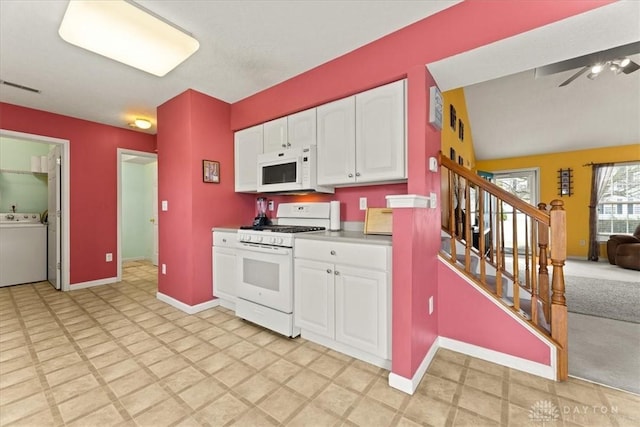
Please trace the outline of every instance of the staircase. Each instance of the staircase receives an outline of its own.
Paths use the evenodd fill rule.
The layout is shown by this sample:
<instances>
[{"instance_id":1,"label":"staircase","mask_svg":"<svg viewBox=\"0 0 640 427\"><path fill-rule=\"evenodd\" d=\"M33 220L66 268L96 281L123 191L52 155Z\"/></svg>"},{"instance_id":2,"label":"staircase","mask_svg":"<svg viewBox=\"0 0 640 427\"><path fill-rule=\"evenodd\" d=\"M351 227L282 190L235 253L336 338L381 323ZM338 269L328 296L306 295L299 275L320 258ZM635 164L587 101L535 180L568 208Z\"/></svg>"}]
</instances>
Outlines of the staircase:
<instances>
[{"instance_id":1,"label":"staircase","mask_svg":"<svg viewBox=\"0 0 640 427\"><path fill-rule=\"evenodd\" d=\"M544 202L535 207L441 155L440 162L442 169L442 215L441 256L465 274L467 278L477 284L489 298L494 298L514 312L556 346L558 365L557 379L566 381L568 374L568 363L567 312L563 268L566 257L566 219L562 200L552 200L550 210ZM551 282L549 275L549 265L552 271ZM505 239L506 233L510 234L510 239Z\"/></svg>"}]
</instances>

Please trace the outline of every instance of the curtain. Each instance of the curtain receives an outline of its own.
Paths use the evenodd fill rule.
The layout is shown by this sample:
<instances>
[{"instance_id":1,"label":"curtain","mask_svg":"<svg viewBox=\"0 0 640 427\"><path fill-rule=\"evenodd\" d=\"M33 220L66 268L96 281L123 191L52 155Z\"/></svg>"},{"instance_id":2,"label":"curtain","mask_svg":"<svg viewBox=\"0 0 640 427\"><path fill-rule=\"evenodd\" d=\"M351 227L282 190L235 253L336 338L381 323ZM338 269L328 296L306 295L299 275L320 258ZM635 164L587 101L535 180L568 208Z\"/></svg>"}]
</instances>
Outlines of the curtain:
<instances>
[{"instance_id":1,"label":"curtain","mask_svg":"<svg viewBox=\"0 0 640 427\"><path fill-rule=\"evenodd\" d=\"M589 246L588 259L594 261L598 261L599 257L599 245L597 239L597 225L598 217L597 206L602 198L605 187L611 177L613 170L613 163L608 163L606 164L596 164L592 165L592 175L591 190L589 210Z\"/></svg>"}]
</instances>

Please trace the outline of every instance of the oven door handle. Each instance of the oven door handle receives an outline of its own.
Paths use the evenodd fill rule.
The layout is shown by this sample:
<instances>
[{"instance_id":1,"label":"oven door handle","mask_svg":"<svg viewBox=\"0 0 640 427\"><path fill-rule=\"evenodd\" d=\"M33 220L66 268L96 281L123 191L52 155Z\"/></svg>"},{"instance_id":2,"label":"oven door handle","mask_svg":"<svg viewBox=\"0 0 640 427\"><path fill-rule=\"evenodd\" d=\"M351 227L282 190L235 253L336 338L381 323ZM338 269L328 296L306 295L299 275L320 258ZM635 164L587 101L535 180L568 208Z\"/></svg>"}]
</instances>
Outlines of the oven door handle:
<instances>
[{"instance_id":1,"label":"oven door handle","mask_svg":"<svg viewBox=\"0 0 640 427\"><path fill-rule=\"evenodd\" d=\"M247 243L240 243L240 251L249 253L254 252L269 254L278 256L279 255L290 255L292 248L283 247L269 246Z\"/></svg>"}]
</instances>

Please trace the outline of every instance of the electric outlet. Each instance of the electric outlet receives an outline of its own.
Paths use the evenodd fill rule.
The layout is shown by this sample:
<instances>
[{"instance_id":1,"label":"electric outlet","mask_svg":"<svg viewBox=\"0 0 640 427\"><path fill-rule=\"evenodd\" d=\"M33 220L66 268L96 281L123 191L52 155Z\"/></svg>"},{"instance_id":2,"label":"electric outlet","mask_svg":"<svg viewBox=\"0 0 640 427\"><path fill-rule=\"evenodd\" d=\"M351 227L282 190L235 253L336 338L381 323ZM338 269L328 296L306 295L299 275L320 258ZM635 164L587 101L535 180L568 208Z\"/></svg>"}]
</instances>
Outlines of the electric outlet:
<instances>
[{"instance_id":1,"label":"electric outlet","mask_svg":"<svg viewBox=\"0 0 640 427\"><path fill-rule=\"evenodd\" d=\"M367 208L367 198L365 197L361 197L359 200L359 204L360 210L366 210Z\"/></svg>"},{"instance_id":2,"label":"electric outlet","mask_svg":"<svg viewBox=\"0 0 640 427\"><path fill-rule=\"evenodd\" d=\"M106 262L112 262L113 260L113 258L112 253L106 253Z\"/></svg>"},{"instance_id":3,"label":"electric outlet","mask_svg":"<svg viewBox=\"0 0 640 427\"><path fill-rule=\"evenodd\" d=\"M163 275L166 275L167 267L166 269L166 264L162 264L161 269Z\"/></svg>"},{"instance_id":4,"label":"electric outlet","mask_svg":"<svg viewBox=\"0 0 640 427\"><path fill-rule=\"evenodd\" d=\"M274 202L275 201L271 200L269 201L268 202L268 210L270 211L274 211Z\"/></svg>"},{"instance_id":5,"label":"electric outlet","mask_svg":"<svg viewBox=\"0 0 640 427\"><path fill-rule=\"evenodd\" d=\"M164 211L168 211L168 202L167 200L163 200L161 203L161 210Z\"/></svg>"},{"instance_id":6,"label":"electric outlet","mask_svg":"<svg viewBox=\"0 0 640 427\"><path fill-rule=\"evenodd\" d=\"M581 246L585 246L586 245L586 241L583 239L582 238L579 242L580 247Z\"/></svg>"},{"instance_id":7,"label":"electric outlet","mask_svg":"<svg viewBox=\"0 0 640 427\"><path fill-rule=\"evenodd\" d=\"M429 314L430 316L433 312L434 308L434 303L433 296L429 297Z\"/></svg>"}]
</instances>

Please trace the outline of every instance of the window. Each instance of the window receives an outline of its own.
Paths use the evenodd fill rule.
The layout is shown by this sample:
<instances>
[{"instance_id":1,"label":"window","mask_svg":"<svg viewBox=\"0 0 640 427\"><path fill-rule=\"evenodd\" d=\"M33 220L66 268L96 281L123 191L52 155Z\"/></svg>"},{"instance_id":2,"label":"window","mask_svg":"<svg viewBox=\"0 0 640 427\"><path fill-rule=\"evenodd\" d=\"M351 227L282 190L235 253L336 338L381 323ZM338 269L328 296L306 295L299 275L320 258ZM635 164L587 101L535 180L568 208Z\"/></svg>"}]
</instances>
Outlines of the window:
<instances>
[{"instance_id":1,"label":"window","mask_svg":"<svg viewBox=\"0 0 640 427\"><path fill-rule=\"evenodd\" d=\"M611 234L632 234L635 229L640 222L640 162L613 165L611 174L605 184L602 195L597 207L598 215L597 232L603 238Z\"/></svg>"}]
</instances>

